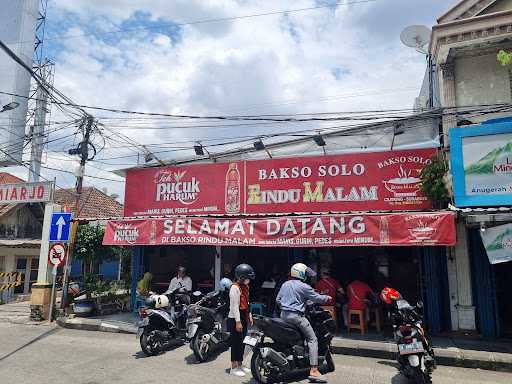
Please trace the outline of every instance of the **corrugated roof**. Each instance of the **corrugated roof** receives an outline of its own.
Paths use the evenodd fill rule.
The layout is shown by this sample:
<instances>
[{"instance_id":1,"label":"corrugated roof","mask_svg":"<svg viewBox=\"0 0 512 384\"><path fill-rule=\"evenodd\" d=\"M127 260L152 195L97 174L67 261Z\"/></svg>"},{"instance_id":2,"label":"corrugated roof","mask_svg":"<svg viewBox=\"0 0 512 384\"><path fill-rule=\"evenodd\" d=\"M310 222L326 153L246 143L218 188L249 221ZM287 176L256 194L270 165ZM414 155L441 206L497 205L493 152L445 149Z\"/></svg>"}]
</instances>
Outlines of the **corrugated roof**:
<instances>
[{"instance_id":1,"label":"corrugated roof","mask_svg":"<svg viewBox=\"0 0 512 384\"><path fill-rule=\"evenodd\" d=\"M80 198L79 207L80 210L78 218L89 218L93 217L98 218L111 218L121 217L123 214L123 205L114 198L106 194L94 187L84 187ZM55 202L62 205L67 205L73 212L75 208L75 189L59 189L55 191Z\"/></svg>"},{"instance_id":2,"label":"corrugated roof","mask_svg":"<svg viewBox=\"0 0 512 384\"><path fill-rule=\"evenodd\" d=\"M486 214L501 213L505 213L512 212L512 206L492 207L464 207L462 208L456 207L450 204L449 209L455 212L458 212L462 214Z\"/></svg>"},{"instance_id":3,"label":"corrugated roof","mask_svg":"<svg viewBox=\"0 0 512 384\"><path fill-rule=\"evenodd\" d=\"M21 183L25 182L24 180L13 175L9 173L4 172L0 172L0 184L6 184ZM6 215L16 208L19 204L14 203L12 204L0 204L0 217L2 217Z\"/></svg>"}]
</instances>

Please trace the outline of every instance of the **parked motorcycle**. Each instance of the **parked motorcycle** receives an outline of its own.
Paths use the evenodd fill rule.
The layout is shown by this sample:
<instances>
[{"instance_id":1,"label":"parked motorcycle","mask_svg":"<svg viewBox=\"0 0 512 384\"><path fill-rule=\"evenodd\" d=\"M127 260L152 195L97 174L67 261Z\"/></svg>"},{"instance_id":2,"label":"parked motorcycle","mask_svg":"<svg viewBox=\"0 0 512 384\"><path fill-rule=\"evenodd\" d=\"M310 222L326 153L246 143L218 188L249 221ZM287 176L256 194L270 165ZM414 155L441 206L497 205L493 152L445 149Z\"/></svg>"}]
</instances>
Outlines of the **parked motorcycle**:
<instances>
[{"instance_id":1,"label":"parked motorcycle","mask_svg":"<svg viewBox=\"0 0 512 384\"><path fill-rule=\"evenodd\" d=\"M229 333L225 331L225 320L229 311L229 293L223 290L221 291L214 291L209 293L199 301L188 308L187 329L187 338L190 342L190 346L196 358L200 362L207 361L211 356L213 352L223 345L226 345L229 338Z\"/></svg>"},{"instance_id":2,"label":"parked motorcycle","mask_svg":"<svg viewBox=\"0 0 512 384\"><path fill-rule=\"evenodd\" d=\"M145 300L145 306L139 309L139 314L141 319L138 323L138 329L137 338L139 339L142 350L148 356L156 355L168 349L172 340L177 340L186 341L186 330L187 308L191 300L190 295L180 287L173 291L167 292L161 295L152 294ZM192 297L198 297L198 293L194 293Z\"/></svg>"},{"instance_id":3,"label":"parked motorcycle","mask_svg":"<svg viewBox=\"0 0 512 384\"><path fill-rule=\"evenodd\" d=\"M263 317L254 315L254 321L256 330L249 333L243 343L253 348L253 353L251 363L251 370L253 377L257 382L266 384L275 383L300 381L306 379L309 375L310 368L308 346L298 328L278 318ZM306 315L318 339L319 355L319 369L322 374L333 372L335 368L330 349L331 343L336 327L330 313L317 305L307 304ZM270 338L274 342L268 342Z\"/></svg>"},{"instance_id":4,"label":"parked motorcycle","mask_svg":"<svg viewBox=\"0 0 512 384\"><path fill-rule=\"evenodd\" d=\"M394 302L392 307L391 314L393 322L393 329L398 348L398 353L397 358L400 372L410 380L418 384L430 384L432 381L431 376L432 372L436 367L434 351L430 340L427 335L423 325L422 312L422 304L420 303L416 306L412 306L405 299L401 299Z\"/></svg>"}]
</instances>

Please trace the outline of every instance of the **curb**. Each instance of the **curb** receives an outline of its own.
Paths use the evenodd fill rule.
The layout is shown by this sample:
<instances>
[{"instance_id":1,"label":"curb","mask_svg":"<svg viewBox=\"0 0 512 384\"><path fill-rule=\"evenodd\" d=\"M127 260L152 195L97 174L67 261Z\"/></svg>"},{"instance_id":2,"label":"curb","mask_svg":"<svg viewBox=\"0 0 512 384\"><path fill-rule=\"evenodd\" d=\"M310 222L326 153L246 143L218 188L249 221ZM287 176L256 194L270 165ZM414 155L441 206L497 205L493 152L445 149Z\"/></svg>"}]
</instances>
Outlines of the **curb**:
<instances>
[{"instance_id":1,"label":"curb","mask_svg":"<svg viewBox=\"0 0 512 384\"><path fill-rule=\"evenodd\" d=\"M512 354L502 353L455 349L451 350L435 348L436 360L438 365L477 369L496 371L512 372ZM358 346L343 345L343 341L336 341L332 348L333 354L338 354L373 358L389 360L396 360L396 345L389 343L380 343L374 346L370 345Z\"/></svg>"},{"instance_id":2,"label":"curb","mask_svg":"<svg viewBox=\"0 0 512 384\"><path fill-rule=\"evenodd\" d=\"M108 322L104 322L98 319L75 318L71 319L60 317L56 320L58 325L64 328L81 330L92 331L107 332L112 333L137 334L137 329L133 326L126 324L115 324Z\"/></svg>"},{"instance_id":3,"label":"curb","mask_svg":"<svg viewBox=\"0 0 512 384\"><path fill-rule=\"evenodd\" d=\"M437 365L450 366L497 371L512 372L512 354L469 350L461 350L457 348L444 349L440 348L435 348L436 358ZM396 360L396 345L392 343L372 342L366 342L347 340L338 340L334 339L331 351L335 354L390 360ZM136 334L137 330L135 326L125 323L104 322L100 319L75 318L71 319L63 317L59 317L56 321L59 326L70 329L115 333L132 334Z\"/></svg>"}]
</instances>

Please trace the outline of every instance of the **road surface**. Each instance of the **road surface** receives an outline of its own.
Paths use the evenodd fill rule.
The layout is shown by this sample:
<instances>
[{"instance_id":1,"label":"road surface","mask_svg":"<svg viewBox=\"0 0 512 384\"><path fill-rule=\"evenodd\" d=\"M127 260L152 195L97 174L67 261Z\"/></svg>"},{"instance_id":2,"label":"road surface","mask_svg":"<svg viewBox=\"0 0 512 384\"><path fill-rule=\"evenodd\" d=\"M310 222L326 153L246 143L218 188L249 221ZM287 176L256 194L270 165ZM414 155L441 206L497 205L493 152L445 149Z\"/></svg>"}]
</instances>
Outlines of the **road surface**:
<instances>
[{"instance_id":1,"label":"road surface","mask_svg":"<svg viewBox=\"0 0 512 384\"><path fill-rule=\"evenodd\" d=\"M145 358L134 335L71 330L45 325L35 326L0 323L0 383L29 384L27 383L59 384L172 383L200 384L219 383L254 383L249 377L242 379L232 377L227 374L229 363L229 353L223 353L213 361L197 365L188 346L182 346L157 357ZM328 375L330 383L365 384L381 383L406 384L406 380L398 374L392 361L337 355L335 358L336 372ZM512 383L512 373L445 367L439 367L434 373L434 384Z\"/></svg>"}]
</instances>

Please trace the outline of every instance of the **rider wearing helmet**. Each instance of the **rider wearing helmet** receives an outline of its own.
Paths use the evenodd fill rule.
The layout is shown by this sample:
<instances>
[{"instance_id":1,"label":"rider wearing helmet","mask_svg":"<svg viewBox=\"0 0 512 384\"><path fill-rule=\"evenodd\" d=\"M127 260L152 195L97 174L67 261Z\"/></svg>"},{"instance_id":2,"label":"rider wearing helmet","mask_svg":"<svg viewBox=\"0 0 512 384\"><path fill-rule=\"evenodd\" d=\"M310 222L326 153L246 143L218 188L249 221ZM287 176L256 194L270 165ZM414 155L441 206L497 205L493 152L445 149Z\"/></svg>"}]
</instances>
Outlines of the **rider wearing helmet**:
<instances>
[{"instance_id":1,"label":"rider wearing helmet","mask_svg":"<svg viewBox=\"0 0 512 384\"><path fill-rule=\"evenodd\" d=\"M320 304L325 304L332 299L330 296L318 294L311 286L306 283L308 279L317 275L313 270L302 263L296 263L291 268L291 279L283 284L277 296L277 303L281 309L281 319L299 328L305 337L308 344L310 364L310 372L309 379L311 382L324 383L328 381L320 374L318 368L318 341L309 321L304 315L307 300Z\"/></svg>"},{"instance_id":2,"label":"rider wearing helmet","mask_svg":"<svg viewBox=\"0 0 512 384\"><path fill-rule=\"evenodd\" d=\"M230 333L231 355L231 367L230 374L240 377L244 376L251 371L242 364L243 360L244 347L243 340L247 333L247 324L252 325L252 319L249 308L249 282L255 278L255 274L253 268L247 264L240 264L235 269L235 282L230 286L229 295L230 302L228 318L228 329Z\"/></svg>"}]
</instances>

